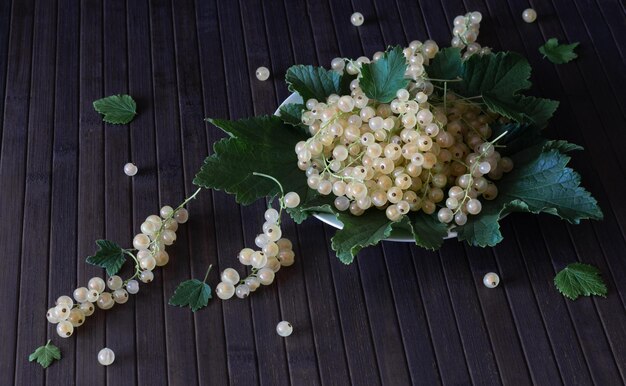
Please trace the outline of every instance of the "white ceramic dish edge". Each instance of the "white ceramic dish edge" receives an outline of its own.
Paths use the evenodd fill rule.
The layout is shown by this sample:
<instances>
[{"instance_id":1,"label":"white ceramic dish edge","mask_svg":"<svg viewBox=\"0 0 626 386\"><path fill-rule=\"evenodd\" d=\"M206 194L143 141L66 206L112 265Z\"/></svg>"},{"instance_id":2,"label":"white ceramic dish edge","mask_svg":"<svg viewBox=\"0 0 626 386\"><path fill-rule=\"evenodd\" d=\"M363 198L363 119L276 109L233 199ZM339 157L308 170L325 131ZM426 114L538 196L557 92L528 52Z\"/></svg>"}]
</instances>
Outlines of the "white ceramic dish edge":
<instances>
[{"instance_id":1,"label":"white ceramic dish edge","mask_svg":"<svg viewBox=\"0 0 626 386\"><path fill-rule=\"evenodd\" d=\"M337 219L337 217L332 214L326 213L314 213L313 216L323 222L335 228L339 229L343 229L343 223ZM384 240L388 241L401 242L415 242L414 238L407 232L403 230L397 230L395 234ZM297 103L302 103L303 101L300 95L296 93L293 93L282 102L274 113L274 115L280 116L280 108L286 104ZM457 237L456 232L449 231L448 235L444 239L454 238Z\"/></svg>"}]
</instances>

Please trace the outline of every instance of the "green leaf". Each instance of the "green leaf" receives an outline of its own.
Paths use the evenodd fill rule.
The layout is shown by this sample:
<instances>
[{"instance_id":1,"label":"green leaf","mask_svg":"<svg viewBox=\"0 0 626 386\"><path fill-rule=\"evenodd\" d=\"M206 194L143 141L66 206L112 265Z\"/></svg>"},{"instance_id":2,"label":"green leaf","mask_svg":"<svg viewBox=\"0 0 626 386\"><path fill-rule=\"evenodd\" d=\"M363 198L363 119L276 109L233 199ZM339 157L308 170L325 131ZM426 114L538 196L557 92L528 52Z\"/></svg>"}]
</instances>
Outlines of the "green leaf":
<instances>
[{"instance_id":1,"label":"green leaf","mask_svg":"<svg viewBox=\"0 0 626 386\"><path fill-rule=\"evenodd\" d=\"M126 124L132 121L136 114L136 104L132 97L128 95L113 95L108 97L97 100L93 102L94 109L99 113L104 115L103 120L108 123L115 124Z\"/></svg>"},{"instance_id":2,"label":"green leaf","mask_svg":"<svg viewBox=\"0 0 626 386\"><path fill-rule=\"evenodd\" d=\"M361 64L361 77L359 83L362 90L370 99L375 99L382 103L387 103L392 101L396 96L396 90L407 87L409 80L404 77L407 66L401 47L397 46L384 53L382 58L374 62Z\"/></svg>"},{"instance_id":3,"label":"green leaf","mask_svg":"<svg viewBox=\"0 0 626 386\"><path fill-rule=\"evenodd\" d=\"M474 55L462 63L457 76L461 78L461 82L449 82L447 87L466 97L482 96L485 103L491 110L521 123L532 123L540 127L545 125L558 106L558 102L546 99L522 95L518 92L528 89L531 85L529 80L531 68L527 60L518 54L510 52L500 52L496 54L482 55ZM446 71L446 78L453 78L452 69L458 66L450 66Z\"/></svg>"},{"instance_id":4,"label":"green leaf","mask_svg":"<svg viewBox=\"0 0 626 386\"><path fill-rule=\"evenodd\" d=\"M290 91L299 93L304 101L313 98L319 101L325 101L328 96L332 94L340 94L341 86L341 77L339 73L319 67L307 65L294 65L287 70L286 77L287 84Z\"/></svg>"},{"instance_id":5,"label":"green leaf","mask_svg":"<svg viewBox=\"0 0 626 386\"><path fill-rule=\"evenodd\" d=\"M439 249L443 243L444 239L448 234L448 225L440 222L434 217L421 212L410 215L410 221L412 233L418 246L431 250Z\"/></svg>"},{"instance_id":6,"label":"green leaf","mask_svg":"<svg viewBox=\"0 0 626 386\"><path fill-rule=\"evenodd\" d=\"M386 216L385 211L373 210L369 210L360 216L355 216L348 213L340 213L336 216L344 225L342 229L337 231L331 240L332 244L332 248L336 253L338 258L345 264L349 264L353 262L355 256L363 247L375 245L382 240L389 237L394 226L400 223L390 221Z\"/></svg>"},{"instance_id":7,"label":"green leaf","mask_svg":"<svg viewBox=\"0 0 626 386\"><path fill-rule=\"evenodd\" d=\"M114 242L106 240L97 240L96 242L98 249L95 254L95 255L87 257L86 262L93 265L99 266L106 269L107 274L110 276L117 274L125 262L126 260L126 256L122 248Z\"/></svg>"},{"instance_id":8,"label":"green leaf","mask_svg":"<svg viewBox=\"0 0 626 386\"><path fill-rule=\"evenodd\" d=\"M572 150L574 145L566 144L560 142L546 141L511 156L515 165L514 169L497 182L498 196L494 201L483 201L483 208L479 216L469 216L466 225L456 228L460 240L467 240L471 245L482 246L493 246L502 240L498 222L504 214L512 212L550 213L575 224L584 219L602 219L603 215L594 198L584 188L580 187L580 177L572 168L565 167L571 158L558 150Z\"/></svg>"},{"instance_id":9,"label":"green leaf","mask_svg":"<svg viewBox=\"0 0 626 386\"><path fill-rule=\"evenodd\" d=\"M323 212L324 213L335 213L335 209L333 204L334 200L334 195L325 196L320 194L315 190L309 189L299 205L294 208L288 208L287 211L295 222L299 224L308 218L311 214Z\"/></svg>"},{"instance_id":10,"label":"green leaf","mask_svg":"<svg viewBox=\"0 0 626 386\"><path fill-rule=\"evenodd\" d=\"M449 47L440 50L427 67L426 69L429 78L438 79L447 79L452 80L458 78L461 72L462 62L460 51L458 48Z\"/></svg>"},{"instance_id":11,"label":"green leaf","mask_svg":"<svg viewBox=\"0 0 626 386\"><path fill-rule=\"evenodd\" d=\"M568 265L555 276L554 283L559 292L571 300L575 300L580 296L589 296L593 295L605 297L607 293L607 288L600 275L599 269L591 265L579 263L573 263Z\"/></svg>"},{"instance_id":12,"label":"green leaf","mask_svg":"<svg viewBox=\"0 0 626 386\"><path fill-rule=\"evenodd\" d=\"M504 146L497 149L502 156L508 156L519 152L527 148L543 142L545 141L541 134L541 128L532 124L522 124L514 122L503 124L495 123L490 126L492 129L492 138L496 138L505 132L507 133L497 143L498 146Z\"/></svg>"},{"instance_id":13,"label":"green leaf","mask_svg":"<svg viewBox=\"0 0 626 386\"><path fill-rule=\"evenodd\" d=\"M569 62L574 59L578 56L573 50L580 44L577 42L570 44L559 44L557 38L550 38L544 45L539 47L539 52L544 55L542 57L547 58L552 62L556 64L561 64Z\"/></svg>"},{"instance_id":14,"label":"green leaf","mask_svg":"<svg viewBox=\"0 0 626 386\"><path fill-rule=\"evenodd\" d=\"M212 298L210 286L204 282L197 279L191 279L180 283L176 289L174 294L170 299L168 304L182 307L189 306L194 313L208 304L208 300Z\"/></svg>"},{"instance_id":15,"label":"green leaf","mask_svg":"<svg viewBox=\"0 0 626 386\"><path fill-rule=\"evenodd\" d=\"M302 117L302 113L305 108L304 104L300 104L290 103L292 104L287 104L280 107L280 118L286 123L290 124L294 126L301 126L302 122L301 117Z\"/></svg>"},{"instance_id":16,"label":"green leaf","mask_svg":"<svg viewBox=\"0 0 626 386\"><path fill-rule=\"evenodd\" d=\"M278 194L278 186L272 181L264 177L254 176L253 171L270 175L281 183L286 191L295 191L303 198L308 190L306 178L297 165L297 157L294 150L295 146L299 141L306 140L307 136L298 128L284 123L278 116L265 116L235 121L215 120L208 120L233 137L214 143L214 154L206 158L204 164L195 177L194 184L207 188L222 190L235 195L237 202L247 205L262 197Z\"/></svg>"},{"instance_id":17,"label":"green leaf","mask_svg":"<svg viewBox=\"0 0 626 386\"><path fill-rule=\"evenodd\" d=\"M61 360L61 354L60 349L50 342L52 341L48 340L47 344L38 348L32 353L29 356L29 362L37 361L44 369L50 366L54 360Z\"/></svg>"}]
</instances>

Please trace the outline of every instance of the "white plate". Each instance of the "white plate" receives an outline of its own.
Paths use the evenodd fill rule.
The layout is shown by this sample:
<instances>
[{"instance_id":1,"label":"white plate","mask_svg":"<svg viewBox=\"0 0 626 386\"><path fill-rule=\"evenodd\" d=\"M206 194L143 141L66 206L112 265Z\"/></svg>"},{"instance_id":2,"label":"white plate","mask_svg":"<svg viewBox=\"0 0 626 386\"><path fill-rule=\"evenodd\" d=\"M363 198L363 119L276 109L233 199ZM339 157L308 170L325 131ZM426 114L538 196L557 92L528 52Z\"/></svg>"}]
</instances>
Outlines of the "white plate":
<instances>
[{"instance_id":1,"label":"white plate","mask_svg":"<svg viewBox=\"0 0 626 386\"><path fill-rule=\"evenodd\" d=\"M405 242L415 242L414 238L407 230L401 229L395 229L389 238L385 239L386 241ZM335 215L327 213L314 213L313 216L325 223L335 228L339 229L343 229L343 223L337 219ZM299 103L304 103L300 95L296 93L293 93L283 101L274 113L274 115L280 116L280 108L286 104ZM453 238L457 236L456 232L449 232L445 239Z\"/></svg>"}]
</instances>

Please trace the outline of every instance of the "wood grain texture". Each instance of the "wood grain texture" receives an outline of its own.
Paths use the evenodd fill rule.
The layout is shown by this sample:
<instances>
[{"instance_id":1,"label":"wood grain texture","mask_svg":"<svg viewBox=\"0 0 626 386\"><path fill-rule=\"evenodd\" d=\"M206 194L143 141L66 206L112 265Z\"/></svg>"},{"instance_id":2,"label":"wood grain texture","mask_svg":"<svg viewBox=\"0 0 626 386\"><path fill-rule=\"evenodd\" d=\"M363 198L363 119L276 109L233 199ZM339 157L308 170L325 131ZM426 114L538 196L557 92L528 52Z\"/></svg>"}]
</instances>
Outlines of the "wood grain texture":
<instances>
[{"instance_id":1,"label":"wood grain texture","mask_svg":"<svg viewBox=\"0 0 626 386\"><path fill-rule=\"evenodd\" d=\"M600 384L626 384L626 183L626 159L622 154L626 139L625 6L617 0L453 0L449 1L311 0L8 0L0 2L0 219L0 245L5 263L0 272L0 372L3 384L271 385ZM505 240L493 249L476 249L449 239L438 253L426 251L411 245L386 242L363 251L350 267L338 262L328 244L335 231L313 219L297 225L286 219L282 232L293 241L297 264L279 271L276 282L246 300L214 301L198 313L166 304L180 281L193 277L201 278L212 263L211 283L217 283L220 270L230 266L245 273L235 256L245 246L251 246L262 225L266 201L242 208L224 192L202 192L189 206L191 215L170 251L170 264L124 306L97 313L69 339L60 339L43 316L59 295L70 293L103 271L84 262L100 237L128 246L142 221L165 204L174 205L193 192L192 177L223 132L202 120L206 117L233 119L271 113L289 93L282 79L287 68L296 62L327 66L333 57L369 56L387 46L430 38L448 46L452 17L472 9L483 13L480 44L524 53L533 67L533 93L562 101L561 106L545 135L582 144L586 151L574 153L572 163L602 207L606 220L570 225L547 216L510 215L501 223ZM607 298L564 299L552 286L555 273L575 260L599 266L610 290ZM139 114L129 125L105 125L92 106L94 99L127 92L137 100ZM551 37L580 44L577 61L557 67L542 57L537 48ZM64 359L45 370L27 361L27 355L50 338L61 348ZM106 345L116 351L116 363L108 369L97 364L96 353ZM482 286L482 276L491 270L500 273L501 287L491 290ZM276 336L275 325L282 319L293 323L294 334L286 339ZM535 24L521 21L521 11L532 5L540 16ZM366 24L356 29L348 20L355 10L364 13ZM253 75L259 65L269 67L272 77L264 83ZM121 172L125 162L135 162L140 172L131 179Z\"/></svg>"}]
</instances>

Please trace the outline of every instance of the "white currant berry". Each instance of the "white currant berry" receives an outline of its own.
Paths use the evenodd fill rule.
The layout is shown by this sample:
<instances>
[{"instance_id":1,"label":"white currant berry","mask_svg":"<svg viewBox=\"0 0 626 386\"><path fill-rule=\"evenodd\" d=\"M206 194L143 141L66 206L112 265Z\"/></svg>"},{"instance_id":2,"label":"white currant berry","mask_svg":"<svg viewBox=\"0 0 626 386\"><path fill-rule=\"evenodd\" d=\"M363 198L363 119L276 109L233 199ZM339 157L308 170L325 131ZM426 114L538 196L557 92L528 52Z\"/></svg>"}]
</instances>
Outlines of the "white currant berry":
<instances>
[{"instance_id":1,"label":"white currant berry","mask_svg":"<svg viewBox=\"0 0 626 386\"><path fill-rule=\"evenodd\" d=\"M96 303L98 307L102 309L107 310L113 307L115 303L113 299L111 294L108 292L105 292L101 293L99 298Z\"/></svg>"},{"instance_id":2,"label":"white currant berry","mask_svg":"<svg viewBox=\"0 0 626 386\"><path fill-rule=\"evenodd\" d=\"M277 334L282 337L287 337L291 335L293 331L293 327L290 322L284 321L282 321L277 324L276 329Z\"/></svg>"},{"instance_id":3,"label":"white currant berry","mask_svg":"<svg viewBox=\"0 0 626 386\"><path fill-rule=\"evenodd\" d=\"M55 307L51 307L46 313L46 317L49 323L55 324L59 322L60 321L56 315Z\"/></svg>"},{"instance_id":4,"label":"white currant berry","mask_svg":"<svg viewBox=\"0 0 626 386\"><path fill-rule=\"evenodd\" d=\"M351 15L350 20L352 25L357 26L361 26L364 22L364 16L359 12L355 12Z\"/></svg>"},{"instance_id":5,"label":"white currant berry","mask_svg":"<svg viewBox=\"0 0 626 386\"><path fill-rule=\"evenodd\" d=\"M266 285L270 285L274 281L275 275L274 271L272 269L268 268L262 268L258 271L257 276L261 284Z\"/></svg>"},{"instance_id":6,"label":"white currant berry","mask_svg":"<svg viewBox=\"0 0 626 386\"><path fill-rule=\"evenodd\" d=\"M71 306L70 306L66 304L60 304L54 307L54 316L60 321L66 320L69 317L71 309Z\"/></svg>"},{"instance_id":7,"label":"white currant berry","mask_svg":"<svg viewBox=\"0 0 626 386\"><path fill-rule=\"evenodd\" d=\"M112 364L114 362L115 358L115 353L109 348L104 348L99 351L97 356L98 362L99 363L104 366L108 366Z\"/></svg>"},{"instance_id":8,"label":"white currant berry","mask_svg":"<svg viewBox=\"0 0 626 386\"><path fill-rule=\"evenodd\" d=\"M166 246L172 245L176 240L176 234L174 231L168 230L164 230L161 235L161 239Z\"/></svg>"},{"instance_id":9,"label":"white currant berry","mask_svg":"<svg viewBox=\"0 0 626 386\"><path fill-rule=\"evenodd\" d=\"M255 251L249 248L244 248L239 252L238 256L238 260L239 260L241 264L246 265L246 266L251 265L252 261L252 256L254 252Z\"/></svg>"},{"instance_id":10,"label":"white currant berry","mask_svg":"<svg viewBox=\"0 0 626 386\"><path fill-rule=\"evenodd\" d=\"M72 308L73 304L73 301L71 297L64 295L57 298L56 303L58 305L64 304L68 306L70 308Z\"/></svg>"},{"instance_id":11,"label":"white currant berry","mask_svg":"<svg viewBox=\"0 0 626 386\"><path fill-rule=\"evenodd\" d=\"M260 285L260 282L258 278L254 276L248 276L244 281L252 293L253 292L257 290L255 289L258 289Z\"/></svg>"},{"instance_id":12,"label":"white currant berry","mask_svg":"<svg viewBox=\"0 0 626 386\"><path fill-rule=\"evenodd\" d=\"M256 68L255 74L256 78L261 81L266 81L270 76L270 72L268 68L263 66Z\"/></svg>"},{"instance_id":13,"label":"white currant berry","mask_svg":"<svg viewBox=\"0 0 626 386\"><path fill-rule=\"evenodd\" d=\"M88 300L87 298L89 290L85 287L79 287L74 290L73 295L74 299L79 303L82 303Z\"/></svg>"},{"instance_id":14,"label":"white currant berry","mask_svg":"<svg viewBox=\"0 0 626 386\"><path fill-rule=\"evenodd\" d=\"M154 257L153 256L149 256L147 257L139 260L139 264L141 269L144 270L153 271L156 266L156 261Z\"/></svg>"},{"instance_id":15,"label":"white currant berry","mask_svg":"<svg viewBox=\"0 0 626 386\"><path fill-rule=\"evenodd\" d=\"M91 303L92 303L96 302L99 298L100 293L98 291L94 290L89 290L87 296L87 301Z\"/></svg>"},{"instance_id":16,"label":"white currant berry","mask_svg":"<svg viewBox=\"0 0 626 386\"><path fill-rule=\"evenodd\" d=\"M135 236L133 240L133 245L135 249L140 250L147 250L150 244L150 238L146 234L140 233Z\"/></svg>"},{"instance_id":17,"label":"white currant berry","mask_svg":"<svg viewBox=\"0 0 626 386\"><path fill-rule=\"evenodd\" d=\"M81 326L84 322L85 320L85 316L83 312L83 311L78 308L76 308L71 310L70 314L67 320L68 321L74 326L72 327L77 327Z\"/></svg>"},{"instance_id":18,"label":"white currant berry","mask_svg":"<svg viewBox=\"0 0 626 386\"><path fill-rule=\"evenodd\" d=\"M113 299L115 303L122 304L126 303L128 300L128 292L124 289L119 289L115 290L112 294Z\"/></svg>"},{"instance_id":19,"label":"white currant berry","mask_svg":"<svg viewBox=\"0 0 626 386\"><path fill-rule=\"evenodd\" d=\"M83 313L86 317L89 316L90 316L95 312L95 308L92 302L85 302L80 304L79 308Z\"/></svg>"},{"instance_id":20,"label":"white currant berry","mask_svg":"<svg viewBox=\"0 0 626 386\"><path fill-rule=\"evenodd\" d=\"M151 215L146 218L146 222L150 222L154 223L157 227L157 231L160 228L162 224L162 220L159 216L155 215Z\"/></svg>"},{"instance_id":21,"label":"white currant berry","mask_svg":"<svg viewBox=\"0 0 626 386\"><path fill-rule=\"evenodd\" d=\"M169 261L169 254L165 251L157 251L159 252L155 253L153 257L156 263L156 266L165 266Z\"/></svg>"},{"instance_id":22,"label":"white currant berry","mask_svg":"<svg viewBox=\"0 0 626 386\"><path fill-rule=\"evenodd\" d=\"M154 277L153 271L145 270L141 272L139 276L140 281L144 283L149 283L153 281Z\"/></svg>"},{"instance_id":23,"label":"white currant berry","mask_svg":"<svg viewBox=\"0 0 626 386\"><path fill-rule=\"evenodd\" d=\"M272 256L273 257L268 257L268 260L264 267L264 268L268 268L275 272L275 273L279 271L281 267L281 263L277 258Z\"/></svg>"},{"instance_id":24,"label":"white currant berry","mask_svg":"<svg viewBox=\"0 0 626 386\"><path fill-rule=\"evenodd\" d=\"M181 208L177 210L174 215L174 219L180 224L186 223L188 220L188 215L189 217L188 210L184 208Z\"/></svg>"},{"instance_id":25,"label":"white currant berry","mask_svg":"<svg viewBox=\"0 0 626 386\"><path fill-rule=\"evenodd\" d=\"M494 288L498 286L500 281L499 277L496 273L492 272L488 272L483 278L483 284L488 288Z\"/></svg>"},{"instance_id":26,"label":"white currant berry","mask_svg":"<svg viewBox=\"0 0 626 386\"><path fill-rule=\"evenodd\" d=\"M114 276L109 277L107 281L108 288L114 291L122 287L123 283L123 281L120 276L116 275L112 275Z\"/></svg>"},{"instance_id":27,"label":"white currant berry","mask_svg":"<svg viewBox=\"0 0 626 386\"><path fill-rule=\"evenodd\" d=\"M216 287L216 291L215 291L217 295L220 299L225 300L229 299L234 295L235 291L235 287L230 283L220 282Z\"/></svg>"},{"instance_id":28,"label":"white currant berry","mask_svg":"<svg viewBox=\"0 0 626 386\"><path fill-rule=\"evenodd\" d=\"M277 223L279 219L279 213L276 209L272 208L270 208L265 211L264 216L265 220L268 222L273 223Z\"/></svg>"},{"instance_id":29,"label":"white currant berry","mask_svg":"<svg viewBox=\"0 0 626 386\"><path fill-rule=\"evenodd\" d=\"M137 294L139 291L139 284L137 280L129 280L126 284L125 289L126 287L126 291L130 294Z\"/></svg>"},{"instance_id":30,"label":"white currant berry","mask_svg":"<svg viewBox=\"0 0 626 386\"><path fill-rule=\"evenodd\" d=\"M132 163L126 163L123 168L124 172L127 176L134 176L137 174L138 170L137 166Z\"/></svg>"},{"instance_id":31,"label":"white currant berry","mask_svg":"<svg viewBox=\"0 0 626 386\"><path fill-rule=\"evenodd\" d=\"M235 293L237 297L243 299L249 296L250 292L250 288L245 284L241 284L237 286L235 290Z\"/></svg>"},{"instance_id":32,"label":"white currant berry","mask_svg":"<svg viewBox=\"0 0 626 386\"><path fill-rule=\"evenodd\" d=\"M290 250L294 247L293 246L290 240L285 238L282 238L277 241L276 242L280 249L283 250Z\"/></svg>"},{"instance_id":33,"label":"white currant berry","mask_svg":"<svg viewBox=\"0 0 626 386\"><path fill-rule=\"evenodd\" d=\"M267 227L267 228L264 232L265 236L266 235L270 241L274 242L280 239L282 235L282 232L280 228L276 225L271 225Z\"/></svg>"},{"instance_id":34,"label":"white currant berry","mask_svg":"<svg viewBox=\"0 0 626 386\"><path fill-rule=\"evenodd\" d=\"M288 267L294 264L294 259L295 255L293 251L291 250L283 250L281 251L280 251L278 256L277 258L282 266Z\"/></svg>"},{"instance_id":35,"label":"white currant berry","mask_svg":"<svg viewBox=\"0 0 626 386\"><path fill-rule=\"evenodd\" d=\"M293 208L297 207L300 203L300 199L299 195L295 192L290 192L286 194L285 193L284 202L285 206L288 208Z\"/></svg>"},{"instance_id":36,"label":"white currant berry","mask_svg":"<svg viewBox=\"0 0 626 386\"><path fill-rule=\"evenodd\" d=\"M63 338L67 338L71 336L72 335L74 330L74 326L69 321L63 320L58 323L56 327L56 331L59 336Z\"/></svg>"},{"instance_id":37,"label":"white currant berry","mask_svg":"<svg viewBox=\"0 0 626 386\"><path fill-rule=\"evenodd\" d=\"M267 262L267 257L264 253L259 251L256 251L252 254L251 259L251 264L253 268L257 268L258 269L263 267Z\"/></svg>"},{"instance_id":38,"label":"white currant berry","mask_svg":"<svg viewBox=\"0 0 626 386\"><path fill-rule=\"evenodd\" d=\"M221 277L222 282L223 282L235 285L236 284L240 281L240 276L238 272L235 269L231 268L227 268L222 272Z\"/></svg>"},{"instance_id":39,"label":"white currant berry","mask_svg":"<svg viewBox=\"0 0 626 386\"><path fill-rule=\"evenodd\" d=\"M528 8L524 10L522 14L522 19L527 23L532 23L536 20L537 16L537 12L533 9L532 8Z\"/></svg>"}]
</instances>

